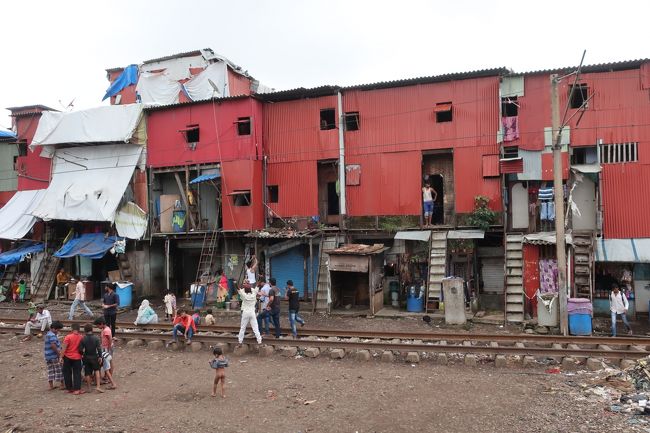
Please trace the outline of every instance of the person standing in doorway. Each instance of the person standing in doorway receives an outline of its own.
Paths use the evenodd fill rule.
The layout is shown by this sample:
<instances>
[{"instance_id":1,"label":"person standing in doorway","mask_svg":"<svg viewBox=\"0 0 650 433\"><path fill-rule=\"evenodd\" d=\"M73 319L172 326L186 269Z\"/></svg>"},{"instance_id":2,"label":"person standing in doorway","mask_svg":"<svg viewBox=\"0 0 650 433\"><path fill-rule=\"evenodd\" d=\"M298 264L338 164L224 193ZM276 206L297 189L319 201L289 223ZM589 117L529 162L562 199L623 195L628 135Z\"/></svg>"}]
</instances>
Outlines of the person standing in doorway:
<instances>
[{"instance_id":1,"label":"person standing in doorway","mask_svg":"<svg viewBox=\"0 0 650 433\"><path fill-rule=\"evenodd\" d=\"M428 181L422 189L423 197L423 203L425 222L425 226L428 227L432 225L432 220L434 208L434 203L437 198L437 192L430 185Z\"/></svg>"},{"instance_id":2,"label":"person standing in doorway","mask_svg":"<svg viewBox=\"0 0 650 433\"><path fill-rule=\"evenodd\" d=\"M256 256L253 256L251 260L246 263L246 279L252 287L255 287L256 283L256 273L258 266L258 262Z\"/></svg>"},{"instance_id":3,"label":"person standing in doorway","mask_svg":"<svg viewBox=\"0 0 650 433\"><path fill-rule=\"evenodd\" d=\"M78 323L73 323L71 326L72 332L65 337L63 343L63 348L61 352L61 358L63 365L63 373L65 386L68 392L77 395L86 393L81 388L82 356L80 350L80 345L83 337L79 332L80 328Z\"/></svg>"},{"instance_id":4,"label":"person standing in doorway","mask_svg":"<svg viewBox=\"0 0 650 433\"><path fill-rule=\"evenodd\" d=\"M620 291L618 284L614 283L612 286L612 291L609 296L611 316L611 323L612 337L616 337L616 327L617 317L620 315L629 335L632 335L632 329L627 319L626 315L629 308L629 304L625 294Z\"/></svg>"},{"instance_id":5,"label":"person standing in doorway","mask_svg":"<svg viewBox=\"0 0 650 433\"><path fill-rule=\"evenodd\" d=\"M289 302L289 320L292 333L294 339L297 338L297 329L296 322L301 324L301 326L304 326L305 322L298 314L299 310L299 291L293 284L293 280L288 280L287 285L285 297Z\"/></svg>"},{"instance_id":6,"label":"person standing in doorway","mask_svg":"<svg viewBox=\"0 0 650 433\"><path fill-rule=\"evenodd\" d=\"M248 325L250 323L258 344L261 344L262 340L259 330L255 310L257 299L258 288L253 286L253 289L248 281L244 281L242 288L237 291L241 299L241 320L240 331L238 335L238 341L240 346L243 342L245 332Z\"/></svg>"},{"instance_id":7,"label":"person standing in doorway","mask_svg":"<svg viewBox=\"0 0 650 433\"><path fill-rule=\"evenodd\" d=\"M106 292L103 297L103 302L102 307L104 310L104 317L106 325L110 328L113 338L115 337L115 326L116 322L117 308L119 304L119 296L115 292L115 283L106 286Z\"/></svg>"},{"instance_id":8,"label":"person standing in doorway","mask_svg":"<svg viewBox=\"0 0 650 433\"><path fill-rule=\"evenodd\" d=\"M273 323L274 327L275 338L280 338L281 334L280 325L280 299L281 295L280 290L276 285L276 278L270 278L269 281L271 288L269 291L268 299L267 311L269 311L270 316Z\"/></svg>"},{"instance_id":9,"label":"person standing in doorway","mask_svg":"<svg viewBox=\"0 0 650 433\"><path fill-rule=\"evenodd\" d=\"M91 318L94 317L93 313L90 309L85 303L86 299L86 289L84 284L77 276L71 280L76 281L75 294L75 298L71 306L69 313L68 320L72 320L74 316L75 311L79 303L85 311Z\"/></svg>"}]
</instances>

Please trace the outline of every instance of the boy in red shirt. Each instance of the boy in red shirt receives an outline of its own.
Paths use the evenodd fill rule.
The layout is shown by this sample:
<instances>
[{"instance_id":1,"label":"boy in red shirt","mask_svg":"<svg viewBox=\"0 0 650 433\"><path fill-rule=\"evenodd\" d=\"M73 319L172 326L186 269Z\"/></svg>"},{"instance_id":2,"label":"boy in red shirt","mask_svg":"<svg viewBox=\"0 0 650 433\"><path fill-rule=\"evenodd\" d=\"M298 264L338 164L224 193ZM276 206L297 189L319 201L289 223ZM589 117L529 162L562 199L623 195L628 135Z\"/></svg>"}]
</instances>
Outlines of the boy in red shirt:
<instances>
[{"instance_id":1,"label":"boy in red shirt","mask_svg":"<svg viewBox=\"0 0 650 433\"><path fill-rule=\"evenodd\" d=\"M194 321L191 316L187 314L186 310L180 310L178 316L174 319L172 333L173 337L172 341L167 343L167 346L174 342L177 342L178 337L177 336L178 332L182 332L186 340L186 344L191 344L191 340L193 335L196 331L196 325Z\"/></svg>"},{"instance_id":2,"label":"boy in red shirt","mask_svg":"<svg viewBox=\"0 0 650 433\"><path fill-rule=\"evenodd\" d=\"M66 336L63 342L63 348L60 355L63 363L63 373L65 386L68 392L77 395L86 393L81 388L81 383L82 357L79 348L83 337L79 332L79 325L75 323L71 325L72 332Z\"/></svg>"}]
</instances>

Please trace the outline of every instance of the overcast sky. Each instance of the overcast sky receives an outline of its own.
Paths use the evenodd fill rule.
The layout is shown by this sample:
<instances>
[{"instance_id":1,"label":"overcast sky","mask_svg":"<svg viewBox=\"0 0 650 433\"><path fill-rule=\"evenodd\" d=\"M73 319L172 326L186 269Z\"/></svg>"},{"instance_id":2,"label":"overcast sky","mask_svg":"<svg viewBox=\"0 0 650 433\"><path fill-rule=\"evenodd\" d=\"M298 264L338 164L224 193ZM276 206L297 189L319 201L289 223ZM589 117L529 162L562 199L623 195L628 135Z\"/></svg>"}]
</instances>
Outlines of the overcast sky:
<instances>
[{"instance_id":1,"label":"overcast sky","mask_svg":"<svg viewBox=\"0 0 650 433\"><path fill-rule=\"evenodd\" d=\"M0 27L3 46L0 68L0 126L10 127L10 119L3 107L40 104L60 109L74 99L74 109L82 109L99 105L108 84L104 70L167 55L208 47L239 65L260 81L278 90L327 84L347 85L505 66L520 71L577 65L583 49L587 50L586 64L590 64L650 57L647 28L650 2L621 0L611 1L512 1L466 0L445 1L377 0L268 0L207 1L187 0L43 1L14 0L2 3L2 23Z\"/></svg>"}]
</instances>

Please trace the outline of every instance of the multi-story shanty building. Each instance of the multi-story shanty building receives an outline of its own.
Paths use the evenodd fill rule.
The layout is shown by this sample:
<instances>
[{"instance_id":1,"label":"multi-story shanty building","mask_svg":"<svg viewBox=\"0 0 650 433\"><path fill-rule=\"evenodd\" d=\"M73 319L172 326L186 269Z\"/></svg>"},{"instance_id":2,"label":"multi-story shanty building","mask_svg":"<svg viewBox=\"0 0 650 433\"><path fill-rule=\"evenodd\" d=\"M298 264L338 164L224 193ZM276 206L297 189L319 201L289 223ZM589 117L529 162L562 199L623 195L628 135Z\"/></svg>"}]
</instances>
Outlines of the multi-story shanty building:
<instances>
[{"instance_id":1,"label":"multi-story shanty building","mask_svg":"<svg viewBox=\"0 0 650 433\"><path fill-rule=\"evenodd\" d=\"M99 266L69 259L65 264L71 272L85 274L98 283L112 270L119 270L136 284L136 296L157 295L168 289L184 293L195 280L210 285L215 270L224 269L229 278L241 279L244 264L255 253L262 273L276 278L281 287L290 278L315 309L333 311L341 309L376 314L381 308L399 310L407 297L419 297L428 311L440 307L442 278L460 275L485 309L502 310L506 320L518 322L536 314L536 293L557 293L551 143L551 74L562 75L559 104L566 124L562 134L567 230L568 272L572 296L593 298L596 311L601 309L606 286L613 281L629 284L638 311L647 311L650 276L650 225L643 217L650 200L644 189L650 169L647 158L650 62L643 60L583 67L576 80L573 67L517 74L503 68L343 87L332 86L271 92L235 64L209 50L199 50L106 71L111 85L107 93L115 113L139 112L134 133L117 140L97 131L94 136L78 137L89 128L79 116L71 136L32 141L44 124L40 112L46 110L48 118L75 119L73 113L55 113L43 106L17 108L13 113L18 140L0 143L16 152L17 191L52 189L58 175L57 162L72 152L92 152L84 157L94 161L99 151L113 145L118 153L136 145L141 152L115 205L104 214L96 231L127 240L125 253ZM84 233L83 224L43 211L41 202L21 214L46 228L14 238L45 240L48 232ZM435 190L432 226L424 227L422 189L427 182ZM51 255L66 239L53 238L42 254ZM127 232L123 212L129 225L145 228ZM343 243L370 245L338 249Z\"/></svg>"}]
</instances>

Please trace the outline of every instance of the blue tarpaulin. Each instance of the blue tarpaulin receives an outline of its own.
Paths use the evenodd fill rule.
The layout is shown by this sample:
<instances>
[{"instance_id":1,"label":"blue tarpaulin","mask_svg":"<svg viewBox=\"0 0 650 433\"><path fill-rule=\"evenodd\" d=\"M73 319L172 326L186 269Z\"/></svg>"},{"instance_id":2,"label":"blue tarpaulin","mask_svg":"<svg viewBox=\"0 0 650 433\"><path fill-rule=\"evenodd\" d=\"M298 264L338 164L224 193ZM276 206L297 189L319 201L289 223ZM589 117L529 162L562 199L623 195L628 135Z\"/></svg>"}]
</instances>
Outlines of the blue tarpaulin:
<instances>
[{"instance_id":1,"label":"blue tarpaulin","mask_svg":"<svg viewBox=\"0 0 650 433\"><path fill-rule=\"evenodd\" d=\"M204 174L197 177L189 182L191 184L201 183L202 182L212 180L220 177L220 171L215 172L217 173Z\"/></svg>"},{"instance_id":2,"label":"blue tarpaulin","mask_svg":"<svg viewBox=\"0 0 650 433\"><path fill-rule=\"evenodd\" d=\"M44 244L39 242L40 243L33 243L29 242L31 243L24 244L13 250L7 251L0 254L0 265L12 265L18 263L23 260L26 255L32 253L36 253L40 252L44 250Z\"/></svg>"},{"instance_id":3,"label":"blue tarpaulin","mask_svg":"<svg viewBox=\"0 0 650 433\"><path fill-rule=\"evenodd\" d=\"M138 66L134 64L127 66L124 70L111 84L107 90L102 100L102 101L117 94L123 89L131 85L137 84L138 80Z\"/></svg>"},{"instance_id":4,"label":"blue tarpaulin","mask_svg":"<svg viewBox=\"0 0 650 433\"><path fill-rule=\"evenodd\" d=\"M11 131L4 130L0 129L0 138L16 138L16 134Z\"/></svg>"},{"instance_id":5,"label":"blue tarpaulin","mask_svg":"<svg viewBox=\"0 0 650 433\"><path fill-rule=\"evenodd\" d=\"M115 242L120 238L113 236L106 237L103 233L92 233L88 234L83 234L70 240L62 246L59 250L54 253L54 257L67 258L77 256L87 257L93 259L99 259L103 257L107 251L113 247Z\"/></svg>"}]
</instances>

